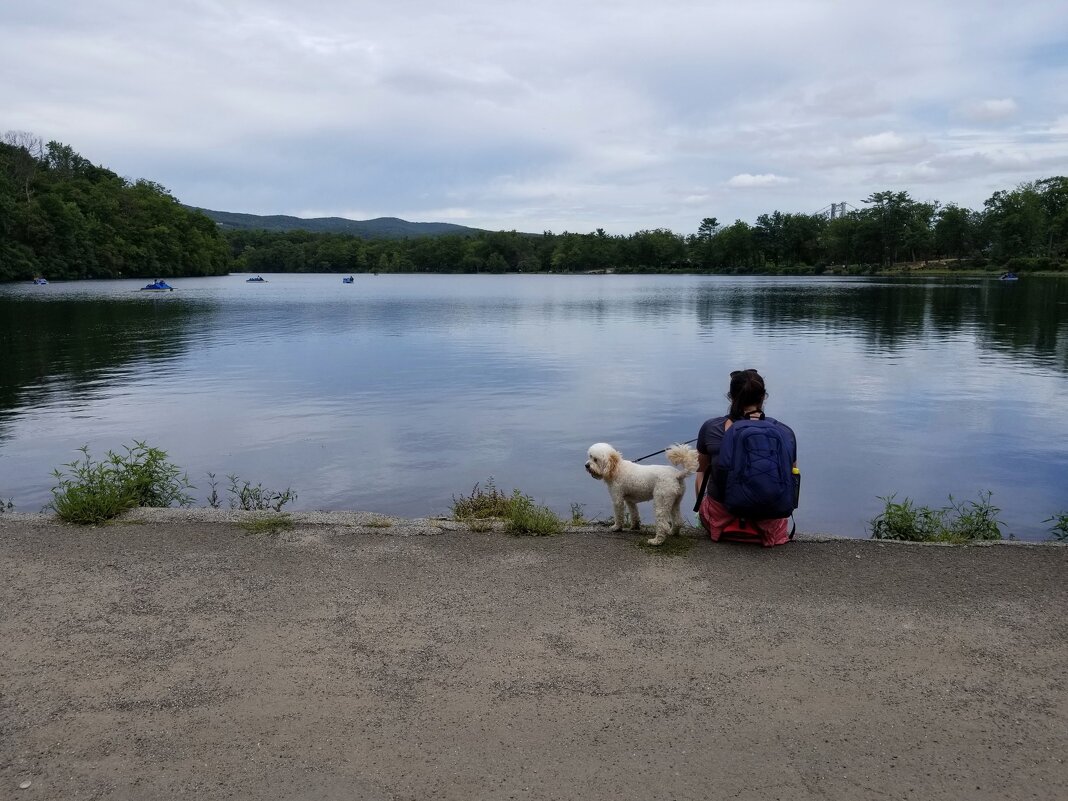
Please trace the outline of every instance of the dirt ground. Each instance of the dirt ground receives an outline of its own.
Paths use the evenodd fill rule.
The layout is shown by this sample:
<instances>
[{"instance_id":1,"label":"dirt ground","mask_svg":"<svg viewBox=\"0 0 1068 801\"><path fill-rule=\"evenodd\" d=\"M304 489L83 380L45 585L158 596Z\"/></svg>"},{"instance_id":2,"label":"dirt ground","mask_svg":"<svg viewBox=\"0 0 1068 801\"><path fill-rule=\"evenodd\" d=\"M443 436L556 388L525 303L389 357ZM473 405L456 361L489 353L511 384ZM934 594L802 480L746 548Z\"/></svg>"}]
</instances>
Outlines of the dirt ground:
<instances>
[{"instance_id":1,"label":"dirt ground","mask_svg":"<svg viewBox=\"0 0 1068 801\"><path fill-rule=\"evenodd\" d=\"M635 547L636 537L593 527L542 540L476 532L436 521L401 521L354 513L295 515L296 528L280 534L249 534L231 522L232 513L141 510L119 525L76 529L37 515L0 515L0 799L784 799L1066 799L1068 791L1068 547L1011 544L983 547L914 546L851 540L794 543L774 551L693 540L692 548L674 556Z\"/></svg>"}]
</instances>

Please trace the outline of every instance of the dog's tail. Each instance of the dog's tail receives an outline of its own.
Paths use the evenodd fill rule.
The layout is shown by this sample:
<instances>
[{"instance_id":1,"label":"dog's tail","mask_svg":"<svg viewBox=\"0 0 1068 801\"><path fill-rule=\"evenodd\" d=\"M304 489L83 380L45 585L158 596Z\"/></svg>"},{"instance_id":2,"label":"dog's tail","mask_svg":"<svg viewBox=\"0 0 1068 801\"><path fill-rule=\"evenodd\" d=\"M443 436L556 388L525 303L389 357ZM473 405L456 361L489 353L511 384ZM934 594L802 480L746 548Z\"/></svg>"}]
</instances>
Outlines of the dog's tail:
<instances>
[{"instance_id":1,"label":"dog's tail","mask_svg":"<svg viewBox=\"0 0 1068 801\"><path fill-rule=\"evenodd\" d=\"M669 462L681 471L683 477L693 474L698 469L698 452L693 448L687 444L678 443L673 445L666 450L666 456Z\"/></svg>"}]
</instances>

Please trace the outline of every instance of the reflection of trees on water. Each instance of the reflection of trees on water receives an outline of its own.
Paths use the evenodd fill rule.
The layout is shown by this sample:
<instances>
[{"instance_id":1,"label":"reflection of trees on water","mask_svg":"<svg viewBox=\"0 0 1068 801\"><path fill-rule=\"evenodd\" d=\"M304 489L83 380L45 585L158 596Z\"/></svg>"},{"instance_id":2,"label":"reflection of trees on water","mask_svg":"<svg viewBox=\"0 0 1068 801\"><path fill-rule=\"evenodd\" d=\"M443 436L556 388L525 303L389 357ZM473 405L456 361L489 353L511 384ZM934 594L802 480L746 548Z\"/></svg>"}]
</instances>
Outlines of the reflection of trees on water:
<instances>
[{"instance_id":1,"label":"reflection of trees on water","mask_svg":"<svg viewBox=\"0 0 1068 801\"><path fill-rule=\"evenodd\" d=\"M752 325L758 332L781 333L786 330L801 334L821 329L863 338L872 349L883 351L901 350L919 341L971 333L981 348L1008 352L1068 371L1068 280L1027 278L1012 283L978 278L974 282L894 281L835 283L796 283L734 289L711 284L698 290L696 308L699 324L710 328L724 322Z\"/></svg>"},{"instance_id":2,"label":"reflection of trees on water","mask_svg":"<svg viewBox=\"0 0 1068 801\"><path fill-rule=\"evenodd\" d=\"M62 397L74 401L92 394L102 378L113 371L135 365L170 361L180 356L186 348L189 325L196 312L188 305L170 302L163 298L132 301L88 301L84 299L36 301L23 298L0 297L0 350L3 354L0 375L0 437L4 436L4 419L12 410L43 405Z\"/></svg>"}]
</instances>

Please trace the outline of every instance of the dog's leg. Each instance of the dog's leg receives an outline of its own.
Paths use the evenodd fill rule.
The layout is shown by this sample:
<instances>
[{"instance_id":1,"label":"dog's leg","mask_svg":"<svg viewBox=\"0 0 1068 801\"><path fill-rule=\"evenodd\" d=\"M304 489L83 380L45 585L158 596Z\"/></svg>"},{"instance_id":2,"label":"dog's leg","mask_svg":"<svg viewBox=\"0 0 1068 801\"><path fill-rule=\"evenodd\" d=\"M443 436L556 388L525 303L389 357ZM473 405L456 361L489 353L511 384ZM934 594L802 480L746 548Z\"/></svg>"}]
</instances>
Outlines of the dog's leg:
<instances>
[{"instance_id":1,"label":"dog's leg","mask_svg":"<svg viewBox=\"0 0 1068 801\"><path fill-rule=\"evenodd\" d=\"M637 504L635 502L627 500L627 506L630 516L630 530L640 530L641 526L641 522Z\"/></svg>"},{"instance_id":2,"label":"dog's leg","mask_svg":"<svg viewBox=\"0 0 1068 801\"><path fill-rule=\"evenodd\" d=\"M624 501L622 497L617 497L613 494L613 508L614 524L612 528L613 531L622 531L624 526Z\"/></svg>"},{"instance_id":3,"label":"dog's leg","mask_svg":"<svg viewBox=\"0 0 1068 801\"><path fill-rule=\"evenodd\" d=\"M670 519L661 518L656 521L656 535L646 541L648 545L657 546L662 544L666 539L671 531L672 525Z\"/></svg>"},{"instance_id":4,"label":"dog's leg","mask_svg":"<svg viewBox=\"0 0 1068 801\"><path fill-rule=\"evenodd\" d=\"M672 508L671 523L671 535L679 535L683 522L681 514L681 502L683 498L683 494L680 493L676 499Z\"/></svg>"}]
</instances>

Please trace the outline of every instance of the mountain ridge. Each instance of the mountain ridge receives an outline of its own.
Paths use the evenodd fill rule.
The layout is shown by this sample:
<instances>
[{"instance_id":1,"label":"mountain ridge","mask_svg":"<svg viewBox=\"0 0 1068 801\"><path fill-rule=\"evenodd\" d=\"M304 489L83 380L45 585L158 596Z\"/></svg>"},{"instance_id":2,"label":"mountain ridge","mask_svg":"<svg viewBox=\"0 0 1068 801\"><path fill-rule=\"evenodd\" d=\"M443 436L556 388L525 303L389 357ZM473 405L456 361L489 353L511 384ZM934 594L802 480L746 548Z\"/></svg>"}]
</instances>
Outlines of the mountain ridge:
<instances>
[{"instance_id":1,"label":"mountain ridge","mask_svg":"<svg viewBox=\"0 0 1068 801\"><path fill-rule=\"evenodd\" d=\"M288 215L261 215L213 210L194 206L186 206L191 210L199 212L211 219L223 230L258 230L280 232L299 230L317 233L333 233L354 235L367 239L404 239L431 236L454 235L474 236L483 230L455 224L436 222L413 222L394 217L381 217L368 220L355 220L339 217L304 218Z\"/></svg>"}]
</instances>

